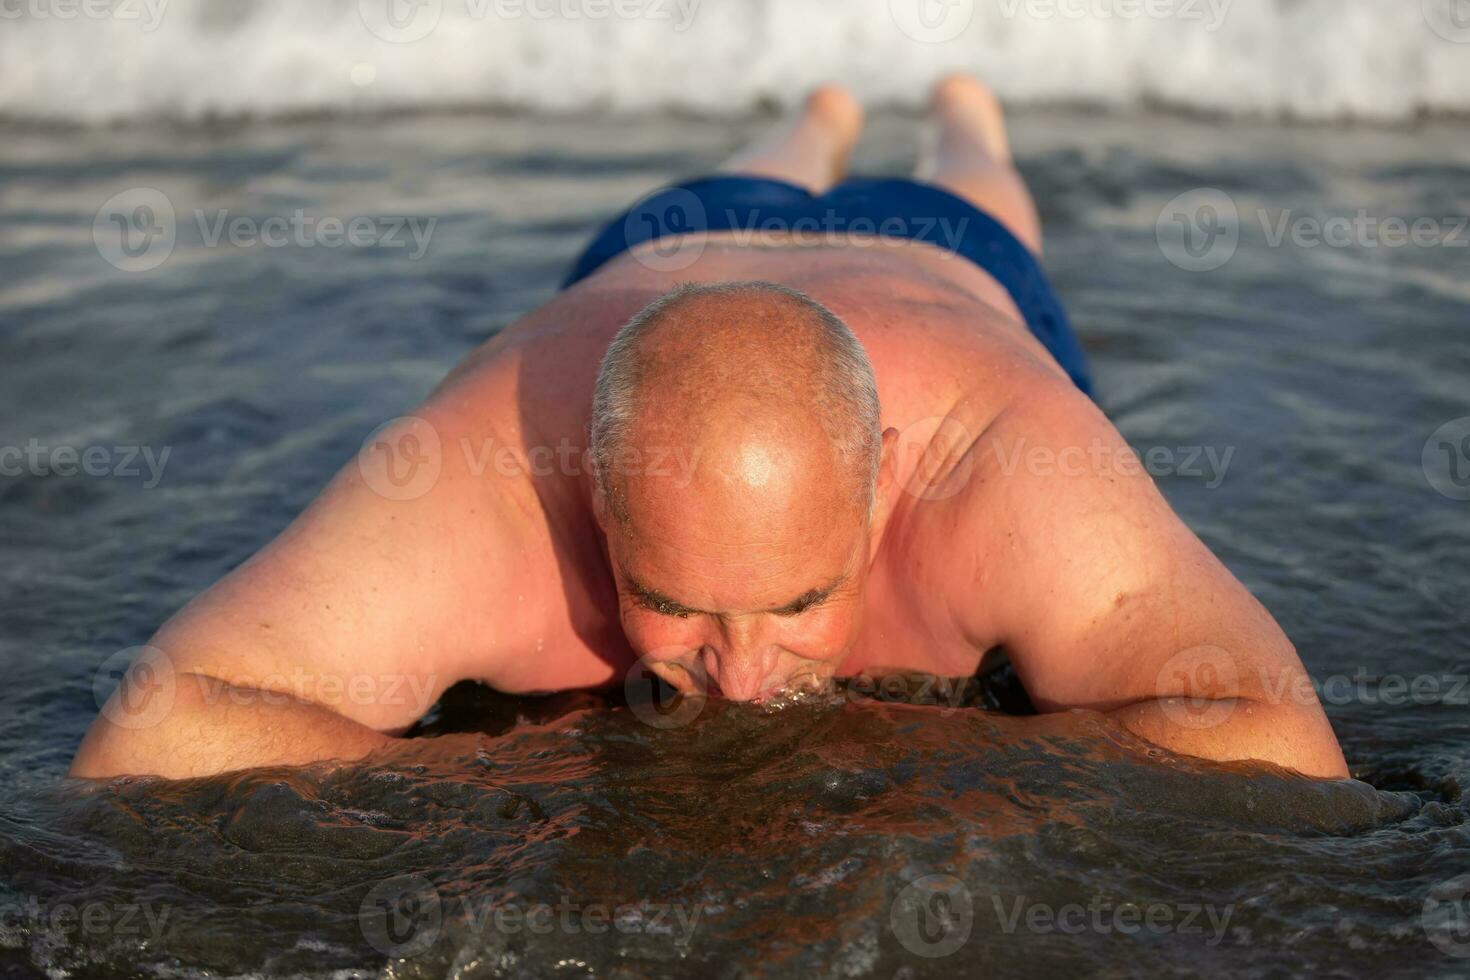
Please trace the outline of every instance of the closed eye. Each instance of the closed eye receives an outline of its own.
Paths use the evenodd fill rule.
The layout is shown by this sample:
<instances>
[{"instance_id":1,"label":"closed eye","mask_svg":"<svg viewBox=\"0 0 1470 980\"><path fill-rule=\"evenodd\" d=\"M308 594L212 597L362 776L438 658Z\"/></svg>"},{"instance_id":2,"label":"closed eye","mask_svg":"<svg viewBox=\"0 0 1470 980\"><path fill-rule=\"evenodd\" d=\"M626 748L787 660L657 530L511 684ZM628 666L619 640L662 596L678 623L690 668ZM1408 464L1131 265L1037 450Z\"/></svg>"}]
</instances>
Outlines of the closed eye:
<instances>
[{"instance_id":1,"label":"closed eye","mask_svg":"<svg viewBox=\"0 0 1470 980\"><path fill-rule=\"evenodd\" d=\"M696 611L689 609L671 601L658 596L640 595L638 599L639 605L656 613L681 619L696 615Z\"/></svg>"},{"instance_id":2,"label":"closed eye","mask_svg":"<svg viewBox=\"0 0 1470 980\"><path fill-rule=\"evenodd\" d=\"M773 611L775 615L786 617L795 617L824 603L830 597L830 590L814 590L801 596L785 606Z\"/></svg>"}]
</instances>

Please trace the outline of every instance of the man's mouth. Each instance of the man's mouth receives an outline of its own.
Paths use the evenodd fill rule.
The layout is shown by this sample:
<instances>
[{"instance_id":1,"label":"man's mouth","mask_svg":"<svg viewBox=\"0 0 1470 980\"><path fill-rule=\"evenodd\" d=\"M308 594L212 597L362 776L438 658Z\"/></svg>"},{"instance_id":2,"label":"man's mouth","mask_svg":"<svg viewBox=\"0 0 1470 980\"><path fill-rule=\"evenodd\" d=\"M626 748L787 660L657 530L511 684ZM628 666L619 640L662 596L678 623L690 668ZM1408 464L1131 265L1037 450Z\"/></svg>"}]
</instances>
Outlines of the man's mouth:
<instances>
[{"instance_id":1,"label":"man's mouth","mask_svg":"<svg viewBox=\"0 0 1470 980\"><path fill-rule=\"evenodd\" d=\"M821 695L824 685L815 674L804 672L780 682L764 685L752 696L743 700L753 703L771 706L778 706L808 700ZM717 681L711 678L706 681L705 692L708 696L732 700L721 689Z\"/></svg>"}]
</instances>

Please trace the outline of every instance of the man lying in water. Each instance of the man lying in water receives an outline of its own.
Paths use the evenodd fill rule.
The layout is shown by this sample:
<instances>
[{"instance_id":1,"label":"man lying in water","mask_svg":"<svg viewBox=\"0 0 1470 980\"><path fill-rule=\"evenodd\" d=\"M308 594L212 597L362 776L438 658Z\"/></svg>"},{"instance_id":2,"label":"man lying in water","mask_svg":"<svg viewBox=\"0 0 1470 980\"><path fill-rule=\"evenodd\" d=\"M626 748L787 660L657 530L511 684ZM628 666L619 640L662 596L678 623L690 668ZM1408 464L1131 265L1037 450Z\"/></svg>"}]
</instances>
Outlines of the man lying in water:
<instances>
[{"instance_id":1,"label":"man lying in water","mask_svg":"<svg viewBox=\"0 0 1470 980\"><path fill-rule=\"evenodd\" d=\"M998 102L979 81L955 76L936 86L920 180L838 181L861 126L861 109L838 87L816 91L798 117L726 164L720 175L668 189L609 226L577 264L569 288L476 350L413 414L382 433L277 540L171 618L151 643L176 682L164 716L139 725L106 708L77 753L73 774L190 776L261 765L362 759L403 731L451 684L469 678L508 692L536 692L617 683L640 661L681 691L703 687L736 701L888 667L965 677L991 649L1004 649L1038 709L1104 711L1137 735L1180 753L1218 760L1266 760L1320 777L1347 774L1332 728L1314 699L1300 660L1273 618L1179 520L1090 397L1086 362L1039 268L1038 215L1010 159ZM389 677L421 697L372 696ZM114 698L139 697L142 672L132 671ZM301 678L336 678L334 697Z\"/></svg>"}]
</instances>

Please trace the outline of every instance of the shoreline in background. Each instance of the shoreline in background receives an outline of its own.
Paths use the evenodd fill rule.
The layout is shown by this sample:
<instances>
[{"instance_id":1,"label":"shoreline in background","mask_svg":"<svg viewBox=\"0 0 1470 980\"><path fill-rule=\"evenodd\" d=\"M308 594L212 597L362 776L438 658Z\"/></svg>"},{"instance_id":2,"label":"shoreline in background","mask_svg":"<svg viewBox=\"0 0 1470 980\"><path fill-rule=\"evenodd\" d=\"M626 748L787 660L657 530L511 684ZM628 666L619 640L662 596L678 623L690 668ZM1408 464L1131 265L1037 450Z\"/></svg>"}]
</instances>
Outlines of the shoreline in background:
<instances>
[{"instance_id":1,"label":"shoreline in background","mask_svg":"<svg viewBox=\"0 0 1470 980\"><path fill-rule=\"evenodd\" d=\"M0 7L0 117L103 122L120 119L276 117L304 113L397 111L422 107L497 105L544 112L630 113L677 109L706 118L790 107L820 81L844 82L873 109L916 108L931 81L954 69L980 72L1009 106L1091 104L1118 109L1158 109L1260 119L1410 121L1425 113L1470 113L1470 23L1459 0L1384 3L1380 0L944 0L486 0L146 0L15 0Z\"/></svg>"}]
</instances>

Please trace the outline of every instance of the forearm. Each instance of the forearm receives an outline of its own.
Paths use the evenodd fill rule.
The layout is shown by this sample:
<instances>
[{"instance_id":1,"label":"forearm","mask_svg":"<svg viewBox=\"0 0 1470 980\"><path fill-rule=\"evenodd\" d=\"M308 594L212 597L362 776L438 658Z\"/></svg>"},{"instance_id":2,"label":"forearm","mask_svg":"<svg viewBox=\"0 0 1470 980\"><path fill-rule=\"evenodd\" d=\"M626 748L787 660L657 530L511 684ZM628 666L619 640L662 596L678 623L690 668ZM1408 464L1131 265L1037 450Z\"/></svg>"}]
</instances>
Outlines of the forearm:
<instances>
[{"instance_id":1,"label":"forearm","mask_svg":"<svg viewBox=\"0 0 1470 980\"><path fill-rule=\"evenodd\" d=\"M130 692L121 689L108 704L80 746L69 773L74 776L96 778L124 775L150 775L184 778L269 765L294 766L329 760L355 761L392 742L391 738L325 707L280 693L229 686L215 679L192 674L179 674L164 710L130 711L123 706Z\"/></svg>"},{"instance_id":2,"label":"forearm","mask_svg":"<svg viewBox=\"0 0 1470 980\"><path fill-rule=\"evenodd\" d=\"M1153 743L1177 753L1217 761L1261 760L1312 776L1330 778L1348 777L1346 764L1331 727L1318 706L1289 703L1272 704L1243 698L1212 700L1177 698L1163 698L1132 703L1108 713L1129 731Z\"/></svg>"}]
</instances>

